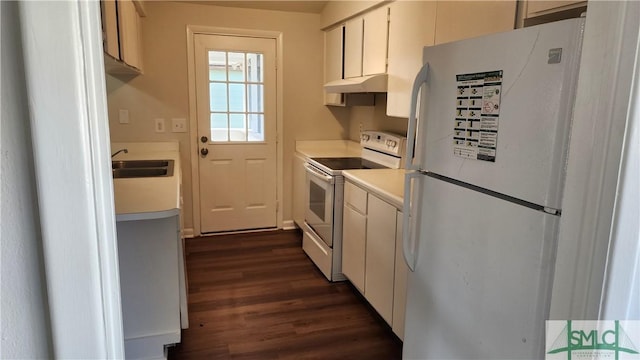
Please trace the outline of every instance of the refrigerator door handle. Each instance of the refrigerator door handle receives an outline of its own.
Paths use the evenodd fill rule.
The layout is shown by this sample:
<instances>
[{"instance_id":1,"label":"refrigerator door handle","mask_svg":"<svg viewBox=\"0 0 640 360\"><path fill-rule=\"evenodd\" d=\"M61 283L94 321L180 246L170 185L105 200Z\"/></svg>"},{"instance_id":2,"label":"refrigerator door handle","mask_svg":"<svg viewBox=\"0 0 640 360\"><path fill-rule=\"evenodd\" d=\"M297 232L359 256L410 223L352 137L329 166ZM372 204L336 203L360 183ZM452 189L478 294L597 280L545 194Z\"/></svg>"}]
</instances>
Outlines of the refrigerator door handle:
<instances>
[{"instance_id":1,"label":"refrigerator door handle","mask_svg":"<svg viewBox=\"0 0 640 360\"><path fill-rule=\"evenodd\" d=\"M423 84L427 82L429 70L429 63L425 63L418 73L414 81L412 89L408 126L407 139L407 143L405 167L408 170L419 170L419 165L414 164L415 151L417 144L416 132L417 128L417 115L416 117L419 92Z\"/></svg>"},{"instance_id":2,"label":"refrigerator door handle","mask_svg":"<svg viewBox=\"0 0 640 360\"><path fill-rule=\"evenodd\" d=\"M412 201L411 197L412 193L411 188L412 180L419 177L424 176L421 172L409 172L405 174L404 185L403 210L403 227L402 236L403 254L406 264L412 272L415 271L416 259L417 256L416 251L417 239L412 241L412 230L414 227L416 217L418 217L411 213L415 210L412 206Z\"/></svg>"}]
</instances>

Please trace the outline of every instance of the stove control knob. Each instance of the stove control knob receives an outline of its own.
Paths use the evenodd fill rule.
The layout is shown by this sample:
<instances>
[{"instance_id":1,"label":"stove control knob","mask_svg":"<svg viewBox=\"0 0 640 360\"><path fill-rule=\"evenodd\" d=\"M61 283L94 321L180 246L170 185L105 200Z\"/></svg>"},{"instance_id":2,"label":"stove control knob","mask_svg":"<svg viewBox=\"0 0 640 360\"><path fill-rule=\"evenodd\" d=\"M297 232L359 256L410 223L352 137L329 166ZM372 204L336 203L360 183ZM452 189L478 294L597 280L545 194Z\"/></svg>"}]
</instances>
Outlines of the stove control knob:
<instances>
[{"instance_id":1,"label":"stove control knob","mask_svg":"<svg viewBox=\"0 0 640 360\"><path fill-rule=\"evenodd\" d=\"M362 134L361 136L361 140L364 141L369 141L370 137L370 135L366 134Z\"/></svg>"}]
</instances>

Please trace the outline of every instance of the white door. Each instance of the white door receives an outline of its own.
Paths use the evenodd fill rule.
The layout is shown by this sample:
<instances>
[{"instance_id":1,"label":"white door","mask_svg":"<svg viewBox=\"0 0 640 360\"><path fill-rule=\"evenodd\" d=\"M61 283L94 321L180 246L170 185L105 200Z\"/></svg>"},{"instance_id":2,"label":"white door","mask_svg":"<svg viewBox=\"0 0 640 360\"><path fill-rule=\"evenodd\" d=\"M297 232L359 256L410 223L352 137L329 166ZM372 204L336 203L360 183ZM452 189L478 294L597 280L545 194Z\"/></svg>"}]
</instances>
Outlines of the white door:
<instances>
[{"instance_id":1,"label":"white door","mask_svg":"<svg viewBox=\"0 0 640 360\"><path fill-rule=\"evenodd\" d=\"M194 37L199 152L199 176L201 232L204 233L276 227L276 39L197 34Z\"/></svg>"}]
</instances>

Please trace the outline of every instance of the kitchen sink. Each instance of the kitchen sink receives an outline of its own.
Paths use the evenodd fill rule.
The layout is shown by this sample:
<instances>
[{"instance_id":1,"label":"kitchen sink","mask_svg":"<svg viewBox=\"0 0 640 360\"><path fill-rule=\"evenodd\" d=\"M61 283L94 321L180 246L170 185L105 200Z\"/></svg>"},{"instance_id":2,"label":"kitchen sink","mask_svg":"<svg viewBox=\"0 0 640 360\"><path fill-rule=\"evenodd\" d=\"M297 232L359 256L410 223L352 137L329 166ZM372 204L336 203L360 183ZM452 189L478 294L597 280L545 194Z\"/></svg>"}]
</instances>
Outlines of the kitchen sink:
<instances>
[{"instance_id":1,"label":"kitchen sink","mask_svg":"<svg viewBox=\"0 0 640 360\"><path fill-rule=\"evenodd\" d=\"M130 178L153 177L166 177L173 176L174 160L126 160L122 161L116 161L112 162L112 172L113 178Z\"/></svg>"},{"instance_id":2,"label":"kitchen sink","mask_svg":"<svg viewBox=\"0 0 640 360\"><path fill-rule=\"evenodd\" d=\"M167 167L172 160L126 160L122 161L112 161L112 169L131 168L146 168L163 167Z\"/></svg>"}]
</instances>

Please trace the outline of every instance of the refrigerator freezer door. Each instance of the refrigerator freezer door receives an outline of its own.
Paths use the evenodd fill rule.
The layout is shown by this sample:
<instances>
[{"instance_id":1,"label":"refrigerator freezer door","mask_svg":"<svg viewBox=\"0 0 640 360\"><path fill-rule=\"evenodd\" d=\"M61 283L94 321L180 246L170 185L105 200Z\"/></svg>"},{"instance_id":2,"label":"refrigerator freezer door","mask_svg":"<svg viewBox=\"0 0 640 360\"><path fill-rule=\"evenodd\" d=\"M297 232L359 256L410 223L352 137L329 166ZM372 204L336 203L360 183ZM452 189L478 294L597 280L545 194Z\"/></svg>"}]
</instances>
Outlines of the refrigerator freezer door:
<instances>
[{"instance_id":1,"label":"refrigerator freezer door","mask_svg":"<svg viewBox=\"0 0 640 360\"><path fill-rule=\"evenodd\" d=\"M559 217L499 199L430 177L425 175L420 183L422 194L419 225L416 270L409 273L403 359L543 359L545 321L548 311L557 228Z\"/></svg>"},{"instance_id":2,"label":"refrigerator freezer door","mask_svg":"<svg viewBox=\"0 0 640 360\"><path fill-rule=\"evenodd\" d=\"M421 169L456 179L546 207L560 209L565 162L580 55L583 19L571 19L468 40L424 48L424 61L429 63L429 78L422 97L418 139L421 163ZM480 151L480 161L473 151ZM490 159L493 150L496 159Z\"/></svg>"}]
</instances>

